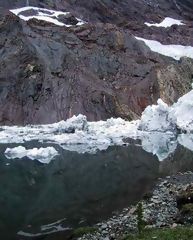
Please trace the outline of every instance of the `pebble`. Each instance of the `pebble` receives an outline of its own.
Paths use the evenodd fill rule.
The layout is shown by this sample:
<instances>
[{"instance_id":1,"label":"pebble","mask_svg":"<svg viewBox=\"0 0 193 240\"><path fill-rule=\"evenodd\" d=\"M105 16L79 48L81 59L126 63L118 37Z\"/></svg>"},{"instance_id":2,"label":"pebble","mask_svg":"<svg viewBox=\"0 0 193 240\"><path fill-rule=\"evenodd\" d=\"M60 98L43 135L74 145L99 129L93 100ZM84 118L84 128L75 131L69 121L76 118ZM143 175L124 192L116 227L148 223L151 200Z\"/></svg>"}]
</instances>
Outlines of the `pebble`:
<instances>
[{"instance_id":1,"label":"pebble","mask_svg":"<svg viewBox=\"0 0 193 240\"><path fill-rule=\"evenodd\" d=\"M160 179L157 185L154 190L151 198L146 200L142 200L143 210L144 214L143 215L144 219L147 223L146 228L154 228L166 226L173 228L177 227L177 224L175 222L175 217L178 212L176 200L176 197L179 191L188 187L193 181L193 172L189 173L183 174L178 174L174 176L169 176L164 179ZM97 224L98 228L99 228L97 232L93 234L88 234L78 239L81 240L105 240L118 239L128 232L137 232L136 207L137 205L129 208L125 208L120 214L114 216L106 222L101 223Z\"/></svg>"},{"instance_id":2,"label":"pebble","mask_svg":"<svg viewBox=\"0 0 193 240\"><path fill-rule=\"evenodd\" d=\"M106 229L108 227L107 224L102 224L101 229Z\"/></svg>"}]
</instances>

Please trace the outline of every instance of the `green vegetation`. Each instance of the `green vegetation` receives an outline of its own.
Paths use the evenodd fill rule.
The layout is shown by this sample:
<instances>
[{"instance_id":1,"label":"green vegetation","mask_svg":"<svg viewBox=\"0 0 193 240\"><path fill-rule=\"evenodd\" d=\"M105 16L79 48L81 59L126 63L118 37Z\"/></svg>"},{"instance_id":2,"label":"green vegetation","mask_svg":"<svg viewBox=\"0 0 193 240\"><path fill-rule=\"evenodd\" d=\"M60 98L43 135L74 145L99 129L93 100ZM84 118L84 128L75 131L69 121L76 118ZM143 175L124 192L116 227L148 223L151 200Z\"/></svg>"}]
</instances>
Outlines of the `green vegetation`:
<instances>
[{"instance_id":1,"label":"green vegetation","mask_svg":"<svg viewBox=\"0 0 193 240\"><path fill-rule=\"evenodd\" d=\"M137 226L139 234L140 234L144 231L145 225L145 223L143 219L143 207L141 202L139 202L137 206L136 212L137 214Z\"/></svg>"},{"instance_id":2,"label":"green vegetation","mask_svg":"<svg viewBox=\"0 0 193 240\"><path fill-rule=\"evenodd\" d=\"M75 229L73 232L73 237L76 237L77 238L82 236L86 234L93 233L97 231L97 228L93 227L82 227Z\"/></svg>"},{"instance_id":3,"label":"green vegetation","mask_svg":"<svg viewBox=\"0 0 193 240\"><path fill-rule=\"evenodd\" d=\"M176 227L178 228L170 229L168 228L158 229L144 230L143 233L136 235L129 235L122 238L121 240L150 240L154 239L161 240L189 240L193 239L193 227Z\"/></svg>"}]
</instances>

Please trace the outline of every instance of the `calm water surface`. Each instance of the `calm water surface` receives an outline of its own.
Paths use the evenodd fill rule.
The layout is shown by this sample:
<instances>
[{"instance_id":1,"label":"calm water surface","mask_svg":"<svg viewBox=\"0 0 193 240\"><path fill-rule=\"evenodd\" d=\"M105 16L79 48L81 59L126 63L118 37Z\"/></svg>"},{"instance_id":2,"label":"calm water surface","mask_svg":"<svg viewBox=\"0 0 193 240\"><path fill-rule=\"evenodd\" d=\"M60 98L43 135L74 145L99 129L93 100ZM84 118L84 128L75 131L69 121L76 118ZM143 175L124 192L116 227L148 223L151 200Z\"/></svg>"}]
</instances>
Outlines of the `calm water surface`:
<instances>
[{"instance_id":1,"label":"calm water surface","mask_svg":"<svg viewBox=\"0 0 193 240\"><path fill-rule=\"evenodd\" d=\"M132 144L126 147L110 147L108 150L99 152L94 155L66 151L57 146L54 146L61 154L48 164L42 164L37 161L32 161L26 158L13 160L8 160L4 155L6 147L14 147L18 145L12 144L7 145L1 144L0 149L0 239L4 240L27 239L67 239L67 236L71 231L64 228L76 228L82 226L90 225L106 219L116 212L139 200L147 191L151 190L155 183L157 178L181 171L193 170L193 152L187 149L182 146L178 146L176 150L166 160L159 162L157 157L145 151L138 145ZM46 146L39 143L32 142L22 145L28 148ZM50 233L58 231L58 233Z\"/></svg>"}]
</instances>

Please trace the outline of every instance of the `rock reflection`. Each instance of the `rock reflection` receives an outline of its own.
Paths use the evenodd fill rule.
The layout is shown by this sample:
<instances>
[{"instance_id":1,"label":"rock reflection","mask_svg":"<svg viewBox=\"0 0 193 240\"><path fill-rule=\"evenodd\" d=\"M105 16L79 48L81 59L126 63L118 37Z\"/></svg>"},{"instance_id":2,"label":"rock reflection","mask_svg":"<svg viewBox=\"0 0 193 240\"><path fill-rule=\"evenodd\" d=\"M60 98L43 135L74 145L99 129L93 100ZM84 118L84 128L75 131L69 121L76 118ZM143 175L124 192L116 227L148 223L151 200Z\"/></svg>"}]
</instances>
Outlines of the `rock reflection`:
<instances>
[{"instance_id":1,"label":"rock reflection","mask_svg":"<svg viewBox=\"0 0 193 240\"><path fill-rule=\"evenodd\" d=\"M1 239L16 239L16 233L20 231L31 234L37 234L41 233L41 226L54 222L60 219L67 218L62 224L62 228L75 227L82 225L91 224L102 220L110 216L115 211L120 210L132 203L140 199L145 192L151 189L158 175L159 167L159 161L151 154L146 152L139 146L132 145L127 147L111 147L106 151L101 151L94 155L86 154L80 154L59 149L60 155L48 165L44 165L36 161L31 161L26 158L22 160L10 160L10 165L6 166L7 160L4 156L4 151L8 145L1 145L0 168L0 199L2 207L0 210L1 221L0 222L0 235Z\"/></svg>"}]
</instances>

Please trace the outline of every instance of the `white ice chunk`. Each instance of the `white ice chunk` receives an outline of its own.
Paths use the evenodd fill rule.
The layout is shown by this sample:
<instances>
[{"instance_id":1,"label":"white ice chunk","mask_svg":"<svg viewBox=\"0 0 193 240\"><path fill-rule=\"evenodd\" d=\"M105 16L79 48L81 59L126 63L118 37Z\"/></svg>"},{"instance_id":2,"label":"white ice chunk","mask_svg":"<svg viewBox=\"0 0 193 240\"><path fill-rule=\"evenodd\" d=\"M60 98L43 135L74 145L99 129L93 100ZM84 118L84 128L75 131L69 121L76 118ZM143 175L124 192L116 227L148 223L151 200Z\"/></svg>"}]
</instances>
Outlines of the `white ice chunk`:
<instances>
[{"instance_id":1,"label":"white ice chunk","mask_svg":"<svg viewBox=\"0 0 193 240\"><path fill-rule=\"evenodd\" d=\"M193 151L193 134L181 134L178 136L178 140L179 144L192 151Z\"/></svg>"},{"instance_id":2,"label":"white ice chunk","mask_svg":"<svg viewBox=\"0 0 193 240\"><path fill-rule=\"evenodd\" d=\"M53 147L41 148L26 149L26 148L22 146L17 146L19 147L11 148L7 148L5 152L5 156L9 159L13 159L18 158L20 159L26 156L27 157L32 160L38 160L39 162L48 164L58 153Z\"/></svg>"},{"instance_id":3,"label":"white ice chunk","mask_svg":"<svg viewBox=\"0 0 193 240\"><path fill-rule=\"evenodd\" d=\"M157 104L157 105L148 106L144 111L142 114L141 119L139 126L139 129L143 131L160 131L158 132L174 131L175 129L175 124L169 120L169 109L170 109L166 103L165 103L160 99L158 99Z\"/></svg>"},{"instance_id":4,"label":"white ice chunk","mask_svg":"<svg viewBox=\"0 0 193 240\"><path fill-rule=\"evenodd\" d=\"M46 125L30 125L22 127L14 126L2 126L0 129L0 143L22 143L34 141L50 143L59 145L64 149L81 153L89 152L90 153L94 153L98 150L104 150L113 145L124 145L127 138L140 139L142 140L142 145L144 149L157 155L161 160L170 153L175 150L175 143L174 141L170 147L167 139L164 139L164 134L170 135L172 134L176 136L178 132L177 130L184 132L193 132L193 90L178 99L177 103L170 107L160 99L157 101L157 105L148 106L144 111L140 120L130 122L119 118L112 118L105 121L88 122L85 115L74 116L68 120ZM37 159L43 162L52 154L48 154L44 159L45 153L39 149L30 150L29 152L23 147L19 147L15 149L8 149L6 152L6 156L10 157L9 153L20 158L27 156L33 159Z\"/></svg>"},{"instance_id":5,"label":"white ice chunk","mask_svg":"<svg viewBox=\"0 0 193 240\"><path fill-rule=\"evenodd\" d=\"M126 121L120 118L116 119L112 118L105 121L91 122L87 122L86 117L80 114L79 116L74 116L66 121L62 121L58 123L43 125L32 125L23 127L11 126L13 127L4 126L0 131L0 143L22 143L31 141L35 141L59 144L62 148L67 149L71 149L73 150L77 148L78 152L88 152L93 153L98 150L102 150L106 149L110 146L115 145L122 145L124 144L123 140L129 137L136 138L139 121L134 121L132 122Z\"/></svg>"},{"instance_id":6,"label":"white ice chunk","mask_svg":"<svg viewBox=\"0 0 193 240\"><path fill-rule=\"evenodd\" d=\"M192 132L193 132L193 90L192 90L180 98L179 99L171 108L170 111L170 118L173 119L174 122L175 120L177 127L183 131Z\"/></svg>"},{"instance_id":7,"label":"white ice chunk","mask_svg":"<svg viewBox=\"0 0 193 240\"><path fill-rule=\"evenodd\" d=\"M149 23L145 22L144 24L150 27L153 26L158 27L162 27L167 28L172 26L173 25L186 25L181 21L183 20L178 20L168 17L167 17L160 23Z\"/></svg>"},{"instance_id":8,"label":"white ice chunk","mask_svg":"<svg viewBox=\"0 0 193 240\"><path fill-rule=\"evenodd\" d=\"M144 42L151 50L151 51L156 52L162 55L174 58L176 60L180 60L181 57L185 57L192 58L193 60L193 47L191 46L173 45L164 45L157 41L153 40L149 40L142 38L138 37L134 37L138 40L140 40Z\"/></svg>"}]
</instances>

